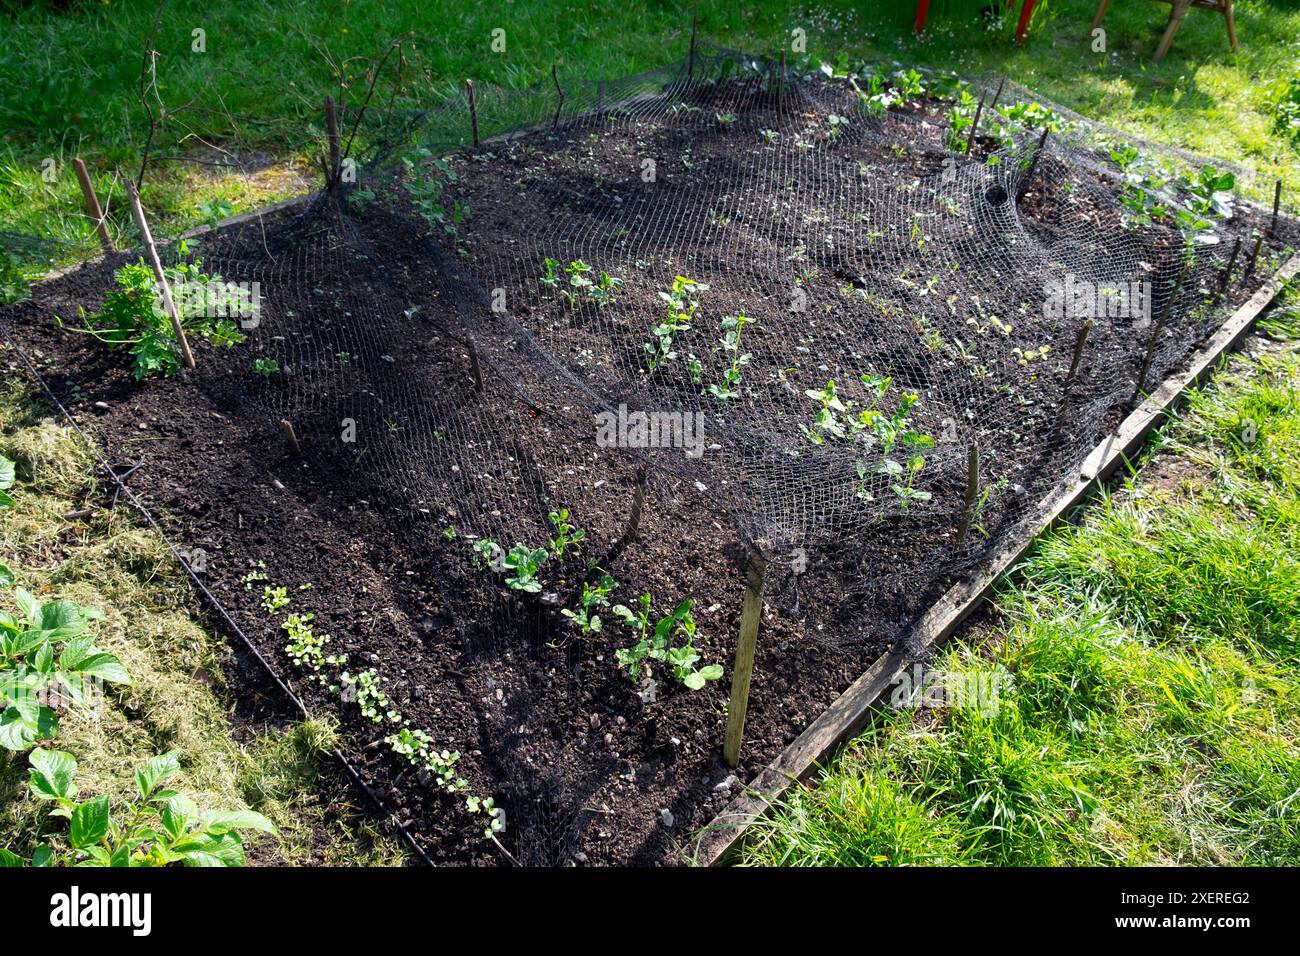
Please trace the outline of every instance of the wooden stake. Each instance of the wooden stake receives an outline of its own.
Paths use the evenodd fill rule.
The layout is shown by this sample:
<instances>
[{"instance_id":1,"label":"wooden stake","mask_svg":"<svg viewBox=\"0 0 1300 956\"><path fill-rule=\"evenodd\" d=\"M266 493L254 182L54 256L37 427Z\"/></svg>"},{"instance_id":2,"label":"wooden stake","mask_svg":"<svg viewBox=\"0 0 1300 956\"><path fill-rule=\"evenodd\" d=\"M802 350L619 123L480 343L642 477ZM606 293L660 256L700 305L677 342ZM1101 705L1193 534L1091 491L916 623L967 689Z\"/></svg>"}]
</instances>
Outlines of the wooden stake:
<instances>
[{"instance_id":1,"label":"wooden stake","mask_svg":"<svg viewBox=\"0 0 1300 956\"><path fill-rule=\"evenodd\" d=\"M74 159L74 167L85 201L87 216L95 222L97 232L103 250L107 253L112 253L116 251L114 245L106 227L105 217L97 198L94 187L86 166L80 157Z\"/></svg>"},{"instance_id":2,"label":"wooden stake","mask_svg":"<svg viewBox=\"0 0 1300 956\"><path fill-rule=\"evenodd\" d=\"M1242 238L1238 237L1235 241L1233 249L1226 267L1220 277L1216 299L1222 297L1226 290L1229 284L1232 272L1240 252L1242 245Z\"/></svg>"},{"instance_id":3,"label":"wooden stake","mask_svg":"<svg viewBox=\"0 0 1300 956\"><path fill-rule=\"evenodd\" d=\"M1172 312L1173 306L1181 290L1185 278L1191 267L1190 259L1183 266L1159 319L1156 323L1146 349L1141 367L1138 376L1132 401L1136 401L1141 395L1153 360L1154 354L1160 335Z\"/></svg>"},{"instance_id":4,"label":"wooden stake","mask_svg":"<svg viewBox=\"0 0 1300 956\"><path fill-rule=\"evenodd\" d=\"M1031 184L1040 156L1044 148L1048 135L1049 130L1045 127L1042 132L1041 136L1032 156L1030 163L1019 190L1017 194L1017 202L1023 197Z\"/></svg>"},{"instance_id":5,"label":"wooden stake","mask_svg":"<svg viewBox=\"0 0 1300 956\"><path fill-rule=\"evenodd\" d=\"M990 111L994 110L996 106L1004 87L1005 81L1005 76L1000 79L999 85L989 106Z\"/></svg>"},{"instance_id":6,"label":"wooden stake","mask_svg":"<svg viewBox=\"0 0 1300 956\"><path fill-rule=\"evenodd\" d=\"M162 296L164 307L169 316L186 368L195 369L195 362L186 337L153 239L140 202L139 194L134 182L127 178L125 180L128 198L133 217L140 234Z\"/></svg>"},{"instance_id":7,"label":"wooden stake","mask_svg":"<svg viewBox=\"0 0 1300 956\"><path fill-rule=\"evenodd\" d=\"M984 108L985 97L982 95L976 110L967 143L967 156L973 156L973 151L975 139L982 112Z\"/></svg>"},{"instance_id":8,"label":"wooden stake","mask_svg":"<svg viewBox=\"0 0 1300 956\"><path fill-rule=\"evenodd\" d=\"M1282 181L1278 180L1275 186L1275 195L1270 224L1267 229L1259 233L1244 271L1243 275L1253 273L1256 267L1256 261L1262 249L1262 245L1266 238L1271 238L1274 234L1279 213Z\"/></svg>"},{"instance_id":9,"label":"wooden stake","mask_svg":"<svg viewBox=\"0 0 1300 956\"><path fill-rule=\"evenodd\" d=\"M979 481L979 451L977 441L972 441L968 454L968 480L965 495L962 516L954 547L960 548L968 532L974 516L974 509Z\"/></svg>"},{"instance_id":10,"label":"wooden stake","mask_svg":"<svg viewBox=\"0 0 1300 956\"><path fill-rule=\"evenodd\" d=\"M479 130L473 81L467 78L466 83L469 110L471 119L472 131L472 141L475 148L479 147Z\"/></svg>"},{"instance_id":11,"label":"wooden stake","mask_svg":"<svg viewBox=\"0 0 1300 956\"><path fill-rule=\"evenodd\" d=\"M329 167L326 187L328 191L333 191L341 179L341 144L337 116L336 105L332 97L327 95L324 102L324 107L326 115L329 158Z\"/></svg>"},{"instance_id":12,"label":"wooden stake","mask_svg":"<svg viewBox=\"0 0 1300 956\"><path fill-rule=\"evenodd\" d=\"M635 539L638 533L643 508L647 474L645 466L640 464L637 471L635 481L632 506L627 525L619 543L625 543Z\"/></svg>"},{"instance_id":13,"label":"wooden stake","mask_svg":"<svg viewBox=\"0 0 1300 956\"><path fill-rule=\"evenodd\" d=\"M1093 326L1093 320L1089 317L1083 323L1077 335L1072 358L1066 380L1064 384L1061 405L1051 434L1049 438L1049 446L1054 445L1063 426L1069 406L1071 389L1079 367L1081 363L1082 354L1090 331Z\"/></svg>"},{"instance_id":14,"label":"wooden stake","mask_svg":"<svg viewBox=\"0 0 1300 956\"><path fill-rule=\"evenodd\" d=\"M565 93L560 84L558 78L557 67L553 63L552 72L553 81L557 91L558 97L555 113L553 119L552 128L553 132L557 127L565 97Z\"/></svg>"},{"instance_id":15,"label":"wooden stake","mask_svg":"<svg viewBox=\"0 0 1300 956\"><path fill-rule=\"evenodd\" d=\"M723 750L724 762L733 769L738 765L750 690L757 637L763 604L762 592L768 562L756 547L749 556L739 635L735 654L726 732Z\"/></svg>"},{"instance_id":16,"label":"wooden stake","mask_svg":"<svg viewBox=\"0 0 1300 956\"><path fill-rule=\"evenodd\" d=\"M303 456L301 446L297 437L292 423L285 419L281 419L280 426L282 431L294 455L299 457Z\"/></svg>"},{"instance_id":17,"label":"wooden stake","mask_svg":"<svg viewBox=\"0 0 1300 956\"><path fill-rule=\"evenodd\" d=\"M696 56L697 22L697 16L693 12L691 22L691 35L689 52L688 57L688 84L693 81L693 74Z\"/></svg>"}]
</instances>

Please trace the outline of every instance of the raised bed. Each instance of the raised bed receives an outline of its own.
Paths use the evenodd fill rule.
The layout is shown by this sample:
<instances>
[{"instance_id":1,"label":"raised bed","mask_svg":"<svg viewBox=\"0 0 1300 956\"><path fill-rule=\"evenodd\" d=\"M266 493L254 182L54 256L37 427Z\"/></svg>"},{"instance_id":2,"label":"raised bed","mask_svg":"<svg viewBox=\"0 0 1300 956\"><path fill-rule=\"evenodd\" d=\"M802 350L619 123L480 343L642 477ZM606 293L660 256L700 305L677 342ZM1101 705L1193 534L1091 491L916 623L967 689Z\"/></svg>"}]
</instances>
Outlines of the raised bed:
<instances>
[{"instance_id":1,"label":"raised bed","mask_svg":"<svg viewBox=\"0 0 1300 956\"><path fill-rule=\"evenodd\" d=\"M197 345L198 369L181 378L135 383L127 358L53 323L98 308L124 253L47 281L0 321L63 406L100 442L110 463L134 468L128 485L182 555L203 552L202 588L308 709L339 715L347 759L434 863L653 863L719 859L748 820L853 728L900 663L940 638L1045 523L1073 503L1137 435L1231 328L1277 286L1237 264L1230 282L1215 290L1233 242L1265 227L1269 211L1244 204L1179 287L1181 236L1165 225L1125 233L1114 171L1081 146L1040 142L1034 130L976 140L978 162L951 153L944 128L952 104L928 97L882 115L859 115L847 89L799 78L730 77L688 86L671 77L612 108L568 90L583 110L549 127L465 151L429 138L457 174L444 191L473 210L453 237L411 209L412 185L434 167L377 160L361 175L369 200L344 190L223 227L200 246L208 270L263 284L264 314L247 343L225 351ZM564 505L588 534L585 551L620 582L620 602L651 590L659 610L693 598L704 662L732 665L748 550L757 544L773 557L740 769L759 795L736 800L720 757L728 679L696 692L632 685L614 659L629 637L611 615L602 633L581 635L564 616L590 575L585 559L552 559L539 597L516 594L472 562L473 539L540 544L551 532L546 512ZM848 449L806 439L811 391L871 370L916 390L915 428L933 436L957 417L954 438L937 442L919 481L931 504L901 508L881 481L853 479ZM508 834L488 844L462 804L384 744L388 733L289 660L280 615L262 609L263 572L356 669L375 667L394 709L461 757L458 772L507 809ZM1027 305L1052 261L1107 272L1123 261L1146 262L1164 283L1147 381L1165 381L1152 400L1125 417L1152 332L1127 321L1099 326L1074 380L1067 360L1081 321L1045 322ZM681 274L706 282L696 338L682 337L711 384L726 370L719 320L742 309L751 318L741 398L725 401L703 392L682 360L652 378L642 365L647 327L663 315L660 295ZM680 450L605 448L594 440L591 414L622 404L705 412L717 454L684 461ZM573 303L543 279L546 260L581 261L624 278L612 304ZM971 438L980 441L981 488L1005 482L965 541L957 542ZM641 473L650 474L638 538L624 540ZM1074 238L1080 231L1121 237L1100 256ZM983 358L967 366L950 343L960 337ZM1270 234L1258 272L1290 239ZM281 371L260 379L249 364L272 357ZM789 309L792 286L804 291L812 311ZM280 421L292 423L303 455L286 443ZM801 541L807 568L782 564ZM657 159L658 179L641 177L645 157ZM1069 385L1065 425L1052 432ZM949 167L963 189L945 195ZM1183 294L1195 308L1166 308Z\"/></svg>"}]
</instances>

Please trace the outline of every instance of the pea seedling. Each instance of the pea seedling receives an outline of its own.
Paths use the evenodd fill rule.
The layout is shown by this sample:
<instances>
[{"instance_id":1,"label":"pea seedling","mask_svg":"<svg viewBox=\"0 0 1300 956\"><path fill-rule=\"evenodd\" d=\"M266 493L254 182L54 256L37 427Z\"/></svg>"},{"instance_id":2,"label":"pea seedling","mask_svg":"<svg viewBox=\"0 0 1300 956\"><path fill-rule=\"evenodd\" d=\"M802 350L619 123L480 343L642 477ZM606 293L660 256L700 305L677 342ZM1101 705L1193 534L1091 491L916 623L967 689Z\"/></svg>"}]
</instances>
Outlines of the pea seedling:
<instances>
[{"instance_id":1,"label":"pea seedling","mask_svg":"<svg viewBox=\"0 0 1300 956\"><path fill-rule=\"evenodd\" d=\"M563 507L558 511L549 512L548 518L556 533L556 537L549 541L550 548L556 558L563 559L567 550L571 548L577 553L579 543L585 540L586 533L584 529L578 528L568 521L570 515L568 507Z\"/></svg>"},{"instance_id":2,"label":"pea seedling","mask_svg":"<svg viewBox=\"0 0 1300 956\"><path fill-rule=\"evenodd\" d=\"M659 292L659 296L668 304L667 315L664 321L652 327L650 333L655 338L644 346L650 356L649 370L652 375L665 362L677 356L674 347L677 336L692 329L691 323L700 305L695 296L709 288L706 284L678 275L675 279L670 292Z\"/></svg>"},{"instance_id":3,"label":"pea seedling","mask_svg":"<svg viewBox=\"0 0 1300 956\"><path fill-rule=\"evenodd\" d=\"M631 647L616 650L616 661L626 669L630 680L634 683L650 671L649 661L662 662L670 667L673 680L690 690L700 690L709 682L721 678L724 668L716 663L699 669L695 665L701 658L693 645L696 629L691 610L693 600L688 598L679 603L671 614L662 618L650 629L652 598L648 592L641 595L635 610L622 605L614 605L613 611L634 633L637 639ZM674 646L674 639L685 638L685 643Z\"/></svg>"},{"instance_id":4,"label":"pea seedling","mask_svg":"<svg viewBox=\"0 0 1300 956\"><path fill-rule=\"evenodd\" d=\"M601 618L595 613L596 609L610 606L609 597L617 586L617 582L608 574L602 572L599 582L593 587L590 582L584 581L582 594L578 610L562 609L561 614L578 626L583 637L603 630Z\"/></svg>"}]
</instances>

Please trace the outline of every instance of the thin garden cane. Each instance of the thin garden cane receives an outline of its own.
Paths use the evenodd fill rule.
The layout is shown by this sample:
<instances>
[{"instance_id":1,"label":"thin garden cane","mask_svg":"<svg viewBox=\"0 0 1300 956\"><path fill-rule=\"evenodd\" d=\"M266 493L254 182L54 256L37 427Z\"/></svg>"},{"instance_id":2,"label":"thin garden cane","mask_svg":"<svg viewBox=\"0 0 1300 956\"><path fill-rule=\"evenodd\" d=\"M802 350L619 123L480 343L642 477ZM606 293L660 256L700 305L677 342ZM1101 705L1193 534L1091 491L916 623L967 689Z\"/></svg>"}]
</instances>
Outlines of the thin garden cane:
<instances>
[{"instance_id":1,"label":"thin garden cane","mask_svg":"<svg viewBox=\"0 0 1300 956\"><path fill-rule=\"evenodd\" d=\"M286 419L280 420L280 427L291 450L296 457L302 457L302 448L292 423Z\"/></svg>"},{"instance_id":2,"label":"thin garden cane","mask_svg":"<svg viewBox=\"0 0 1300 956\"><path fill-rule=\"evenodd\" d=\"M565 98L565 91L561 86L558 77L557 67L553 63L551 71L553 80L557 93L557 102L551 128L553 132L557 128L563 105Z\"/></svg>"},{"instance_id":3,"label":"thin garden cane","mask_svg":"<svg viewBox=\"0 0 1300 956\"><path fill-rule=\"evenodd\" d=\"M102 248L107 255L117 251L106 227L105 215L100 205L85 163L81 158L74 158L74 169L85 200L87 216L95 222L96 229Z\"/></svg>"},{"instance_id":4,"label":"thin garden cane","mask_svg":"<svg viewBox=\"0 0 1300 956\"><path fill-rule=\"evenodd\" d=\"M724 739L723 756L727 766L734 769L738 766L750 691L757 638L763 604L762 594L768 561L757 546L750 553L746 576L746 587L743 599L741 621L733 668L731 691L728 709L728 721Z\"/></svg>"},{"instance_id":5,"label":"thin garden cane","mask_svg":"<svg viewBox=\"0 0 1300 956\"><path fill-rule=\"evenodd\" d=\"M475 341L471 336L466 335L465 342L471 366L471 374L473 379L475 391L481 392L483 389L483 379L479 357Z\"/></svg>"},{"instance_id":6,"label":"thin garden cane","mask_svg":"<svg viewBox=\"0 0 1300 956\"><path fill-rule=\"evenodd\" d=\"M954 545L954 549L960 549L966 537L974 517L976 496L978 492L980 460L978 441L972 441L968 453L968 477L962 512L962 516Z\"/></svg>"},{"instance_id":7,"label":"thin garden cane","mask_svg":"<svg viewBox=\"0 0 1300 956\"><path fill-rule=\"evenodd\" d=\"M141 235L149 261L158 284L164 307L169 317L185 366L190 369L195 368L195 362L188 342L160 259L140 202L139 194L134 182L127 178L125 181L129 203L135 223Z\"/></svg>"},{"instance_id":8,"label":"thin garden cane","mask_svg":"<svg viewBox=\"0 0 1300 956\"><path fill-rule=\"evenodd\" d=\"M1242 275L1253 274L1256 267L1256 262L1265 240L1274 234L1279 213L1282 182L1279 178L1275 185L1275 192L1270 223L1266 230L1259 232L1246 266Z\"/></svg>"},{"instance_id":9,"label":"thin garden cane","mask_svg":"<svg viewBox=\"0 0 1300 956\"><path fill-rule=\"evenodd\" d=\"M479 145L480 141L479 136L479 126L476 105L474 85L472 80L466 79L466 87L469 113L470 113L472 137L472 144L476 149Z\"/></svg>"},{"instance_id":10,"label":"thin garden cane","mask_svg":"<svg viewBox=\"0 0 1300 956\"><path fill-rule=\"evenodd\" d=\"M1033 153L1028 167L1017 193L1017 203L1021 200L1028 190L1032 182L1040 156L1044 149L1050 130L1045 126Z\"/></svg>"},{"instance_id":11,"label":"thin garden cane","mask_svg":"<svg viewBox=\"0 0 1300 956\"><path fill-rule=\"evenodd\" d=\"M647 476L647 471L645 465L639 465L636 473L632 505L627 525L620 539L620 544L624 544L635 539L638 533L643 508Z\"/></svg>"},{"instance_id":12,"label":"thin garden cane","mask_svg":"<svg viewBox=\"0 0 1300 956\"><path fill-rule=\"evenodd\" d=\"M328 151L328 168L326 172L326 189L331 192L335 190L341 178L342 150L338 124L336 104L331 96L326 95L324 103L327 125Z\"/></svg>"},{"instance_id":13,"label":"thin garden cane","mask_svg":"<svg viewBox=\"0 0 1300 956\"><path fill-rule=\"evenodd\" d=\"M1219 279L1215 302L1222 298L1226 291L1230 283L1231 275L1234 268L1242 247L1242 237L1237 237L1227 264Z\"/></svg>"},{"instance_id":14,"label":"thin garden cane","mask_svg":"<svg viewBox=\"0 0 1300 956\"><path fill-rule=\"evenodd\" d=\"M1068 413L1072 387L1081 363L1083 353L1090 331L1093 326L1093 320L1089 318L1084 321L1077 335L1071 362L1063 390L1060 408L1048 441L1048 447L1055 445L1059 437Z\"/></svg>"},{"instance_id":15,"label":"thin garden cane","mask_svg":"<svg viewBox=\"0 0 1300 956\"><path fill-rule=\"evenodd\" d=\"M1160 336L1172 312L1173 306L1180 292L1184 281L1192 265L1191 259L1185 261L1159 319L1155 324L1147 345L1131 402L1135 402L1141 397Z\"/></svg>"},{"instance_id":16,"label":"thin garden cane","mask_svg":"<svg viewBox=\"0 0 1300 956\"><path fill-rule=\"evenodd\" d=\"M973 156L974 145L977 132L982 113L984 109L985 99L984 95L981 95L973 120L966 146L966 152L968 156Z\"/></svg>"},{"instance_id":17,"label":"thin garden cane","mask_svg":"<svg viewBox=\"0 0 1300 956\"><path fill-rule=\"evenodd\" d=\"M693 12L691 20L691 34L689 51L688 56L688 65L687 84L693 83L693 78L696 56L697 32L697 15Z\"/></svg>"}]
</instances>

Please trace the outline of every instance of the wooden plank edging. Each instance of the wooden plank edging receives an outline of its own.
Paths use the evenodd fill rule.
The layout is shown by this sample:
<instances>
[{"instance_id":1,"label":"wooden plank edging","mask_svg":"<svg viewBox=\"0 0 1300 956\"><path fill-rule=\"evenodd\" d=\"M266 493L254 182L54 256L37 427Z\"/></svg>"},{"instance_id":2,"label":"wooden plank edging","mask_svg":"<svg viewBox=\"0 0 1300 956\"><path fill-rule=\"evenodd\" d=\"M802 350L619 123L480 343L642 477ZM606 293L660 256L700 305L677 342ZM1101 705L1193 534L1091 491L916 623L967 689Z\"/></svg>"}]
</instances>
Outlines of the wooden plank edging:
<instances>
[{"instance_id":1,"label":"wooden plank edging","mask_svg":"<svg viewBox=\"0 0 1300 956\"><path fill-rule=\"evenodd\" d=\"M908 639L880 657L699 833L691 859L697 865L714 866L724 862L740 843L748 826L767 814L790 786L806 779L816 766L865 727L880 700L922 653L943 643L991 591L998 578L1026 554L1040 536L1088 496L1095 486L1107 480L1124 460L1132 457L1185 389L1197 383L1243 338L1253 322L1289 280L1300 273L1300 254L1296 253L1194 353L1186 369L1167 378L1084 459L1077 476L1059 483L1014 529L1006 542L968 579L956 583L923 615Z\"/></svg>"}]
</instances>

